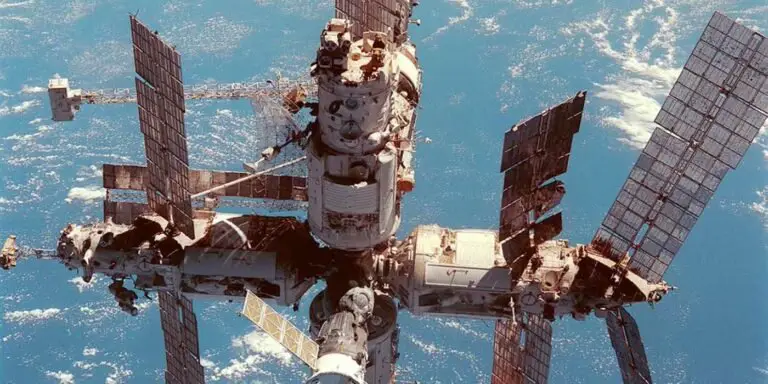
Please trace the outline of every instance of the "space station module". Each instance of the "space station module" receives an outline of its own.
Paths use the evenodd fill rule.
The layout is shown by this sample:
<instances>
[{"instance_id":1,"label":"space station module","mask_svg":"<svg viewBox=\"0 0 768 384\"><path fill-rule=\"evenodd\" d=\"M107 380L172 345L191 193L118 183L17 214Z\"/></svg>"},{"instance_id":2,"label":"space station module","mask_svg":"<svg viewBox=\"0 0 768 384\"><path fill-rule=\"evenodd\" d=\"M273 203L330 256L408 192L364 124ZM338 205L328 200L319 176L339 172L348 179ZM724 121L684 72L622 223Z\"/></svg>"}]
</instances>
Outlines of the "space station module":
<instances>
[{"instance_id":1,"label":"space station module","mask_svg":"<svg viewBox=\"0 0 768 384\"><path fill-rule=\"evenodd\" d=\"M349 21L333 18L321 34L321 44L311 73L318 83L318 105L317 118L312 127L312 139L307 149L308 167L307 187L309 203L308 222L313 233L332 248L353 251L369 248L386 241L397 231L400 221L400 201L402 194L413 188L414 178L411 162L416 107L421 89L421 74L415 54L415 47L409 42L396 44L389 40L387 34L378 32L364 32L361 39L353 40Z\"/></svg>"}]
</instances>

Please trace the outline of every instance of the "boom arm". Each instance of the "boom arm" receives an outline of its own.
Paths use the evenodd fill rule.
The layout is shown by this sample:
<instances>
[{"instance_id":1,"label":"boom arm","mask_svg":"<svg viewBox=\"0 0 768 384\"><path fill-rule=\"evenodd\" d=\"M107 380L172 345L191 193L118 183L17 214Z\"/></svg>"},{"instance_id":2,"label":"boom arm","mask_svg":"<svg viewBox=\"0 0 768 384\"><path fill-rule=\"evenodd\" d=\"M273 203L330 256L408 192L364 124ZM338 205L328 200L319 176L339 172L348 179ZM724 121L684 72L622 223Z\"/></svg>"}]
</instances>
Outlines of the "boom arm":
<instances>
[{"instance_id":1,"label":"boom arm","mask_svg":"<svg viewBox=\"0 0 768 384\"><path fill-rule=\"evenodd\" d=\"M8 270L16 266L17 259L23 257L34 257L40 259L52 259L56 258L56 250L30 248L28 247L23 247L19 248L16 243L16 235L10 235L6 240L0 252L0 267L6 270Z\"/></svg>"},{"instance_id":2,"label":"boom arm","mask_svg":"<svg viewBox=\"0 0 768 384\"><path fill-rule=\"evenodd\" d=\"M70 88L69 80L65 78L49 79L48 89L53 121L71 121L82 104L115 104L134 103L137 101L135 88L122 88L102 90L86 90ZM184 90L184 96L185 100L213 99L224 100L269 98L276 92L282 93L281 90L291 90L299 87L310 97L316 96L316 86L311 79L293 80L279 78L275 81L244 82L221 84L202 84L187 86Z\"/></svg>"}]
</instances>

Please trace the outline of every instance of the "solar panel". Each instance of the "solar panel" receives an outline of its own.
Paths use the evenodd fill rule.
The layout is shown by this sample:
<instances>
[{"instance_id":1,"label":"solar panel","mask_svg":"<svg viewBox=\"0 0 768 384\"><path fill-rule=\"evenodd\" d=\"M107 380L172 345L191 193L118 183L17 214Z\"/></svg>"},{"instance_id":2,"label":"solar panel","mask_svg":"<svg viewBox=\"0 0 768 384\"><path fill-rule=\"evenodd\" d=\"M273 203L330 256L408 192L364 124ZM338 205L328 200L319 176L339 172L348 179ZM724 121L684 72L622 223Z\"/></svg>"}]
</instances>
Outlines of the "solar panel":
<instances>
[{"instance_id":1,"label":"solar panel","mask_svg":"<svg viewBox=\"0 0 768 384\"><path fill-rule=\"evenodd\" d=\"M616 353L624 384L652 384L650 371L645 351L636 321L623 307L619 307L617 310L609 312L606 318L606 322L611 342Z\"/></svg>"},{"instance_id":2,"label":"solar panel","mask_svg":"<svg viewBox=\"0 0 768 384\"><path fill-rule=\"evenodd\" d=\"M194 313L191 301L183 295L178 299L174 293L161 291L158 295L161 323L164 335L167 365L165 375L166 383L204 384L204 370L199 361L199 348L196 317Z\"/></svg>"},{"instance_id":3,"label":"solar panel","mask_svg":"<svg viewBox=\"0 0 768 384\"><path fill-rule=\"evenodd\" d=\"M502 153L501 170L504 174L504 181L501 205L499 236L505 257L509 263L530 248L530 230L538 228L540 233L533 236L537 244L556 236L560 231L555 229L560 216L546 218L547 223L537 222L559 203L565 193L564 183L557 181L548 181L566 171L573 137L578 132L587 92L579 92L576 96L529 119L516 125L505 134Z\"/></svg>"},{"instance_id":4,"label":"solar panel","mask_svg":"<svg viewBox=\"0 0 768 384\"><path fill-rule=\"evenodd\" d=\"M113 222L117 224L123 224L128 225L132 224L134 220L142 214L146 214L151 212L149 205L145 204L130 202L124 202L106 201L105 199L103 208L104 212L104 219L111 217Z\"/></svg>"},{"instance_id":5,"label":"solar panel","mask_svg":"<svg viewBox=\"0 0 768 384\"><path fill-rule=\"evenodd\" d=\"M653 133L592 242L604 245L603 253L616 261L630 251L629 269L651 282L659 282L727 172L737 167L766 119L768 104L768 44L765 37L715 12L655 120L660 126Z\"/></svg>"},{"instance_id":6,"label":"solar panel","mask_svg":"<svg viewBox=\"0 0 768 384\"><path fill-rule=\"evenodd\" d=\"M551 349L552 329L549 321L540 316L528 314L524 314L525 349L524 374L530 383L538 383L542 384L547 382L551 357Z\"/></svg>"},{"instance_id":7,"label":"solar panel","mask_svg":"<svg viewBox=\"0 0 768 384\"><path fill-rule=\"evenodd\" d=\"M144 180L146 168L142 166L132 165L123 165L103 164L102 169L103 187L107 189L123 189L144 190Z\"/></svg>"},{"instance_id":8,"label":"solar panel","mask_svg":"<svg viewBox=\"0 0 768 384\"><path fill-rule=\"evenodd\" d=\"M491 384L513 384L524 383L522 374L517 368L521 366L523 359L523 351L520 346L520 342L522 330L522 324L518 323L514 323L509 319L497 320L494 335L493 360L491 379Z\"/></svg>"},{"instance_id":9,"label":"solar panel","mask_svg":"<svg viewBox=\"0 0 768 384\"><path fill-rule=\"evenodd\" d=\"M353 22L351 34L357 38L362 37L363 32L374 31L387 33L390 40L394 42L403 42L405 39L411 12L410 0L336 0L335 3L336 12L335 17L349 20Z\"/></svg>"},{"instance_id":10,"label":"solar panel","mask_svg":"<svg viewBox=\"0 0 768 384\"><path fill-rule=\"evenodd\" d=\"M509 319L497 320L494 335L494 353L491 380L491 384L544 384L548 382L549 365L551 358L551 338L552 332L550 322L537 315L533 315L523 312L518 323L514 323Z\"/></svg>"},{"instance_id":11,"label":"solar panel","mask_svg":"<svg viewBox=\"0 0 768 384\"><path fill-rule=\"evenodd\" d=\"M177 228L191 238L195 238L189 187L188 155L184 124L185 105L179 54L133 16L130 16L131 28L136 72L143 80L136 78L136 90L141 130L145 137L145 148L149 173L149 183L145 184L149 205L152 210L174 223Z\"/></svg>"},{"instance_id":12,"label":"solar panel","mask_svg":"<svg viewBox=\"0 0 768 384\"><path fill-rule=\"evenodd\" d=\"M320 346L298 329L286 319L272 309L269 305L256 295L249 291L247 292L242 314L295 355L298 357L311 368L315 368Z\"/></svg>"},{"instance_id":13,"label":"solar panel","mask_svg":"<svg viewBox=\"0 0 768 384\"><path fill-rule=\"evenodd\" d=\"M212 192L211 194L217 196L241 197L245 198L307 201L306 186L306 178L297 176L275 175L262 175L245 182ZM134 165L104 164L103 171L104 187L108 189L121 189L140 190L145 189L145 182L149 179L147 167ZM187 189L193 194L205 191L222 184L248 176L250 174L239 172L197 170L191 169L189 173Z\"/></svg>"}]
</instances>

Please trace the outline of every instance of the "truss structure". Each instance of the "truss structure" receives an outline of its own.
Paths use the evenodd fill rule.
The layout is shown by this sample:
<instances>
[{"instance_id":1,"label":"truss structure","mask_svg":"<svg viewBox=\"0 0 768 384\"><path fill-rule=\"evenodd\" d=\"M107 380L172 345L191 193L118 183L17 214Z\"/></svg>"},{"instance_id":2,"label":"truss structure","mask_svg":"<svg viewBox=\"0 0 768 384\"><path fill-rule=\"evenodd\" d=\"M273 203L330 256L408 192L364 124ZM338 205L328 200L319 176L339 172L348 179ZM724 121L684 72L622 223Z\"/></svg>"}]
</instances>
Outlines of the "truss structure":
<instances>
[{"instance_id":1,"label":"truss structure","mask_svg":"<svg viewBox=\"0 0 768 384\"><path fill-rule=\"evenodd\" d=\"M273 96L276 88L288 89L292 87L299 86L306 91L308 98L316 98L316 83L310 79L289 80L281 78L275 81L264 81L229 83L198 84L187 86L183 93L185 100L202 100L206 99L221 100L255 99L265 96ZM115 89L93 90L81 90L81 98L88 104L120 104L137 102L135 88L117 88Z\"/></svg>"}]
</instances>

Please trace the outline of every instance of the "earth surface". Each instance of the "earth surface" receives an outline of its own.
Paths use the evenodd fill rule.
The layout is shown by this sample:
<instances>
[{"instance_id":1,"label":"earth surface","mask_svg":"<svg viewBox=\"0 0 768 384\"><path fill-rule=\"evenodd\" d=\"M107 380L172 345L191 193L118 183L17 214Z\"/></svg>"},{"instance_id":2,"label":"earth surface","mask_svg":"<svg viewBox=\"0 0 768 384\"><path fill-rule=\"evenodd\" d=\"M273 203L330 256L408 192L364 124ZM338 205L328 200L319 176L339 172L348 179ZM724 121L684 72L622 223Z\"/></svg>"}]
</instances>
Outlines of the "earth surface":
<instances>
[{"instance_id":1,"label":"earth surface","mask_svg":"<svg viewBox=\"0 0 768 384\"><path fill-rule=\"evenodd\" d=\"M720 10L749 26L768 31L768 8L763 1L706 0L602 1L544 0L431 0L415 9L422 26L411 28L424 73L424 90L418 123L417 188L405 199L400 237L419 224L435 223L452 228L496 228L502 179L498 167L503 134L512 124L584 89L589 92L584 121L574 143L569 172L563 178L569 191L562 205L565 221L563 237L579 243L589 242L653 128L652 121L713 10ZM306 72L317 47L319 32L332 13L332 2L311 0L193 1L0 0L0 235L16 234L23 245L51 247L67 222L88 223L102 217L101 163L143 163L143 152L135 105L86 106L71 123L52 123L44 86L56 73L87 89L134 86L128 15L132 11L182 52L185 83L229 82ZM639 324L657 383L768 383L768 337L765 274L768 270L768 153L764 134L757 140L737 170L729 173L665 278L679 288L653 309L641 304L630 309ZM138 317L125 316L108 294L104 277L86 284L75 274L53 262L26 260L0 278L0 383L160 383L165 363L157 304L142 300ZM399 321L402 331L397 379L427 383L487 383L490 377L493 322L445 318L418 318L401 311ZM208 382L297 383L308 374L306 368L237 313L240 305L196 300L202 356ZM187 122L192 167L240 170L242 162L255 159L262 146L251 138L257 129L248 102L188 102ZM555 322L550 383L619 383L621 377L602 320L592 317L582 323L568 319ZM300 328L307 329L306 309L318 286L306 295L299 312L281 308Z\"/></svg>"}]
</instances>

